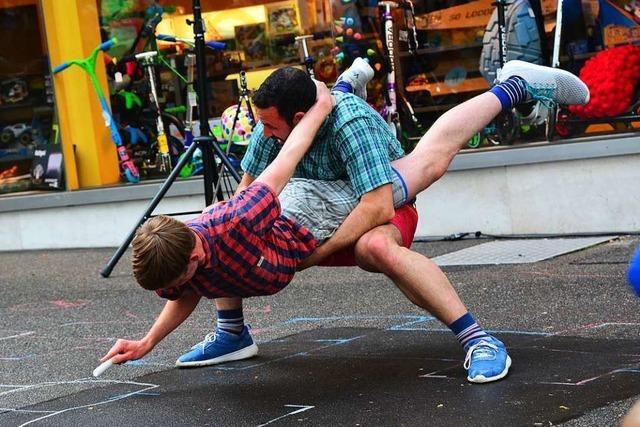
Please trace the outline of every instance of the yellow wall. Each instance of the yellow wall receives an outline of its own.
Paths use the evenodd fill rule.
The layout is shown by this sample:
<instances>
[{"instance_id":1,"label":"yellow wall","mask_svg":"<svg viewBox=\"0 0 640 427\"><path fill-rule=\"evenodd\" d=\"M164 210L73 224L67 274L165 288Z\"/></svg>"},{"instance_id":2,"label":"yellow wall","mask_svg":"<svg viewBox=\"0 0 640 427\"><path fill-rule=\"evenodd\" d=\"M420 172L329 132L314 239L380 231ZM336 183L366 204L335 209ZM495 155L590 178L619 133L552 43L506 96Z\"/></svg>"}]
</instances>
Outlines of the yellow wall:
<instances>
[{"instance_id":1,"label":"yellow wall","mask_svg":"<svg viewBox=\"0 0 640 427\"><path fill-rule=\"evenodd\" d=\"M119 183L119 168L116 150L102 116L98 99L86 73L77 67L71 67L53 78L60 125L68 189L72 190L81 188ZM52 67L68 60L84 58L100 43L100 38L97 7L95 1L78 0L42 0L49 54ZM108 95L108 90L105 71L100 55L97 65L97 75L104 92Z\"/></svg>"}]
</instances>

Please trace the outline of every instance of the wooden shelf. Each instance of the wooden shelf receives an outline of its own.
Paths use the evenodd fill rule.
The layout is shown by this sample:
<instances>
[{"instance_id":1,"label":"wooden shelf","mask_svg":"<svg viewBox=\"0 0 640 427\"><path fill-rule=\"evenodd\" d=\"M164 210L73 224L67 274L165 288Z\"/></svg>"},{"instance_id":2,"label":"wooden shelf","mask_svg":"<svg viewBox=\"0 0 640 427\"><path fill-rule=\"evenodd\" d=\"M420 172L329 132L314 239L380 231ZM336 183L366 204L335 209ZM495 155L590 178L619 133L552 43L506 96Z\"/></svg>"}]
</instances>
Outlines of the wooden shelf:
<instances>
[{"instance_id":1,"label":"wooden shelf","mask_svg":"<svg viewBox=\"0 0 640 427\"><path fill-rule=\"evenodd\" d=\"M434 112L445 111L450 109L458 105L457 103L452 103L450 104L446 104L429 106L421 107L414 107L414 112L417 113L425 113Z\"/></svg>"},{"instance_id":2,"label":"wooden shelf","mask_svg":"<svg viewBox=\"0 0 640 427\"><path fill-rule=\"evenodd\" d=\"M410 92L429 91L432 97L436 97L441 96L461 93L475 91L481 91L490 88L487 82L483 77L467 78L456 86L452 87L443 82L428 83L423 85L412 86L408 86L405 88L406 92Z\"/></svg>"},{"instance_id":3,"label":"wooden shelf","mask_svg":"<svg viewBox=\"0 0 640 427\"><path fill-rule=\"evenodd\" d=\"M461 45L443 46L442 47L426 48L417 49L416 54L418 55L435 54L465 49L468 49L482 47L482 42L477 42L473 43ZM399 52L399 57L403 58L413 56L413 54L407 51Z\"/></svg>"}]
</instances>

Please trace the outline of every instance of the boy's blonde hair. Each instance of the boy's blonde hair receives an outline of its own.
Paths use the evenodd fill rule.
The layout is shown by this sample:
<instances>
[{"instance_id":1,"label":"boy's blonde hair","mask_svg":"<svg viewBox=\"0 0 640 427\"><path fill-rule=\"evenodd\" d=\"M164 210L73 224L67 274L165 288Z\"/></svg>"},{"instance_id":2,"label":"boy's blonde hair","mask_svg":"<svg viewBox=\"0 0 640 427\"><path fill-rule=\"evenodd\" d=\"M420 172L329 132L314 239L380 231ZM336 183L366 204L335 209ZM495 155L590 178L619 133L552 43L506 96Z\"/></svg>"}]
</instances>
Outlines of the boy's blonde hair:
<instances>
[{"instance_id":1,"label":"boy's blonde hair","mask_svg":"<svg viewBox=\"0 0 640 427\"><path fill-rule=\"evenodd\" d=\"M134 277L141 286L149 291L164 288L185 272L188 265L191 253L195 245L195 237L192 231L183 223L171 217L161 215L151 218L141 225L137 231L132 243L133 248L132 265Z\"/></svg>"}]
</instances>

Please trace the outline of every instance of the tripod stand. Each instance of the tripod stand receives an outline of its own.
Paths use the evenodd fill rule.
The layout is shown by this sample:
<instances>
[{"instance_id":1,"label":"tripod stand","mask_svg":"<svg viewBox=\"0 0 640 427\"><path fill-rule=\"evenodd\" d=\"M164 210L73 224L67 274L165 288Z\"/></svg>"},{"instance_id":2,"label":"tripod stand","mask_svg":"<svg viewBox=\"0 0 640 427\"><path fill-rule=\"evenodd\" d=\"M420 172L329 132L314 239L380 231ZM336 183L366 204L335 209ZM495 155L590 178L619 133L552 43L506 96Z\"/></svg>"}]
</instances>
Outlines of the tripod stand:
<instances>
[{"instance_id":1,"label":"tripod stand","mask_svg":"<svg viewBox=\"0 0 640 427\"><path fill-rule=\"evenodd\" d=\"M252 129L255 125L255 117L252 110L245 71L241 70L239 74L240 86L239 96L231 128L227 139L226 154L229 157L231 153L231 148L234 143L233 139L236 129L236 125L239 121L243 103L246 107L248 113L249 123ZM223 175L225 166L223 162L220 166L218 173L221 177ZM217 191L223 180L219 180L215 191Z\"/></svg>"},{"instance_id":2,"label":"tripod stand","mask_svg":"<svg viewBox=\"0 0 640 427\"><path fill-rule=\"evenodd\" d=\"M205 202L207 206L211 204L215 193L218 200L223 200L223 195L217 186L219 175L214 162L214 151L236 182L240 182L240 177L225 154L219 146L215 138L211 136L207 113L207 86L204 32L204 23L201 10L200 0L193 0L193 20L187 20L187 24L193 25L196 63L199 123L201 136L194 138L185 155L180 159L146 209L126 238L100 273L105 278L109 276L115 266L126 250L133 239L136 231L141 224L149 218L177 177L182 169L190 160L196 148L200 148L203 156L203 177L205 197ZM180 215L198 213L200 212L189 212L175 213L172 215Z\"/></svg>"}]
</instances>

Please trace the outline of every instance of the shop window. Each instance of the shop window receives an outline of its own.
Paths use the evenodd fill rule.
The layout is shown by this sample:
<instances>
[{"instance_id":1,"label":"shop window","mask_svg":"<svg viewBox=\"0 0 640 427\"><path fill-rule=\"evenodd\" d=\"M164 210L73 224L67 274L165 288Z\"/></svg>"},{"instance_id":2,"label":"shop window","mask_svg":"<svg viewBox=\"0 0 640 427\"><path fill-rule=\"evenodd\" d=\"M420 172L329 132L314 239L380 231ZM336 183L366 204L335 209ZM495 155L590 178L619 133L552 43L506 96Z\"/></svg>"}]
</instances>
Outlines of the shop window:
<instances>
[{"instance_id":1,"label":"shop window","mask_svg":"<svg viewBox=\"0 0 640 427\"><path fill-rule=\"evenodd\" d=\"M161 3L141 0L121 1L97 0L103 41L115 38L119 41L107 54L114 59L107 67L112 110L124 142L143 180L164 177L169 172L158 168L158 134L156 100L150 97L149 75L142 61L135 56L142 52L158 52L151 63L156 82L156 99L162 113L164 129L167 136L173 165L184 149L184 130L188 97L186 81L188 77L187 57L192 50L193 27L186 22L192 18L191 1L181 0ZM222 2L202 2L202 11L206 29L205 40L224 43L225 49L207 51L208 112L212 129L237 165L245 149L250 129L236 129L232 135L225 126L230 120L222 114L236 111L228 108L239 102L238 73L243 69L249 74L248 79L254 89L272 70L285 65L299 65L302 61L296 37L305 34L315 34L314 40L309 40L309 47L315 56L330 59L328 67L322 60L318 61L319 77L331 83L335 78L335 69L330 51L333 41L330 31L329 3L321 0L261 2L247 1L233 1L233 7L228 7ZM240 127L247 127L249 121L241 114ZM193 131L198 132L197 116Z\"/></svg>"},{"instance_id":2,"label":"shop window","mask_svg":"<svg viewBox=\"0 0 640 427\"><path fill-rule=\"evenodd\" d=\"M54 100L39 2L35 0L9 1L0 1L0 194L47 189L63 189L62 157L58 136L58 128L55 122Z\"/></svg>"},{"instance_id":3,"label":"shop window","mask_svg":"<svg viewBox=\"0 0 640 427\"><path fill-rule=\"evenodd\" d=\"M387 78L392 60L395 68L396 109L399 113L399 137L407 149L411 149L425 131L444 112L464 101L487 90L494 80L499 63L498 34L496 3L492 0L459 1L403 0L392 2L332 0L333 32L336 42L333 52L340 72L350 65L355 57L365 57L376 70L375 77L368 87L368 102L384 115L388 115L390 104ZM637 86L640 74L635 61L639 47L628 49L602 59L593 80L612 80L616 73L606 67L614 61L628 76L622 90L611 81L617 89L611 90L606 82L596 81L604 97L586 109L562 108L539 114L537 122L532 123L525 118L531 113L531 108L516 111L507 119L486 128L468 143L470 148L502 146L610 133L634 131L640 121L637 114L639 103ZM606 49L640 43L640 6L639 2L599 0L565 0L560 42L557 50L560 67L579 75L588 60ZM514 0L505 2L507 58L549 65L553 58L557 9L557 2L549 0ZM383 19L386 3L391 3L392 39L387 41ZM387 43L394 45L392 55L388 53Z\"/></svg>"}]
</instances>

